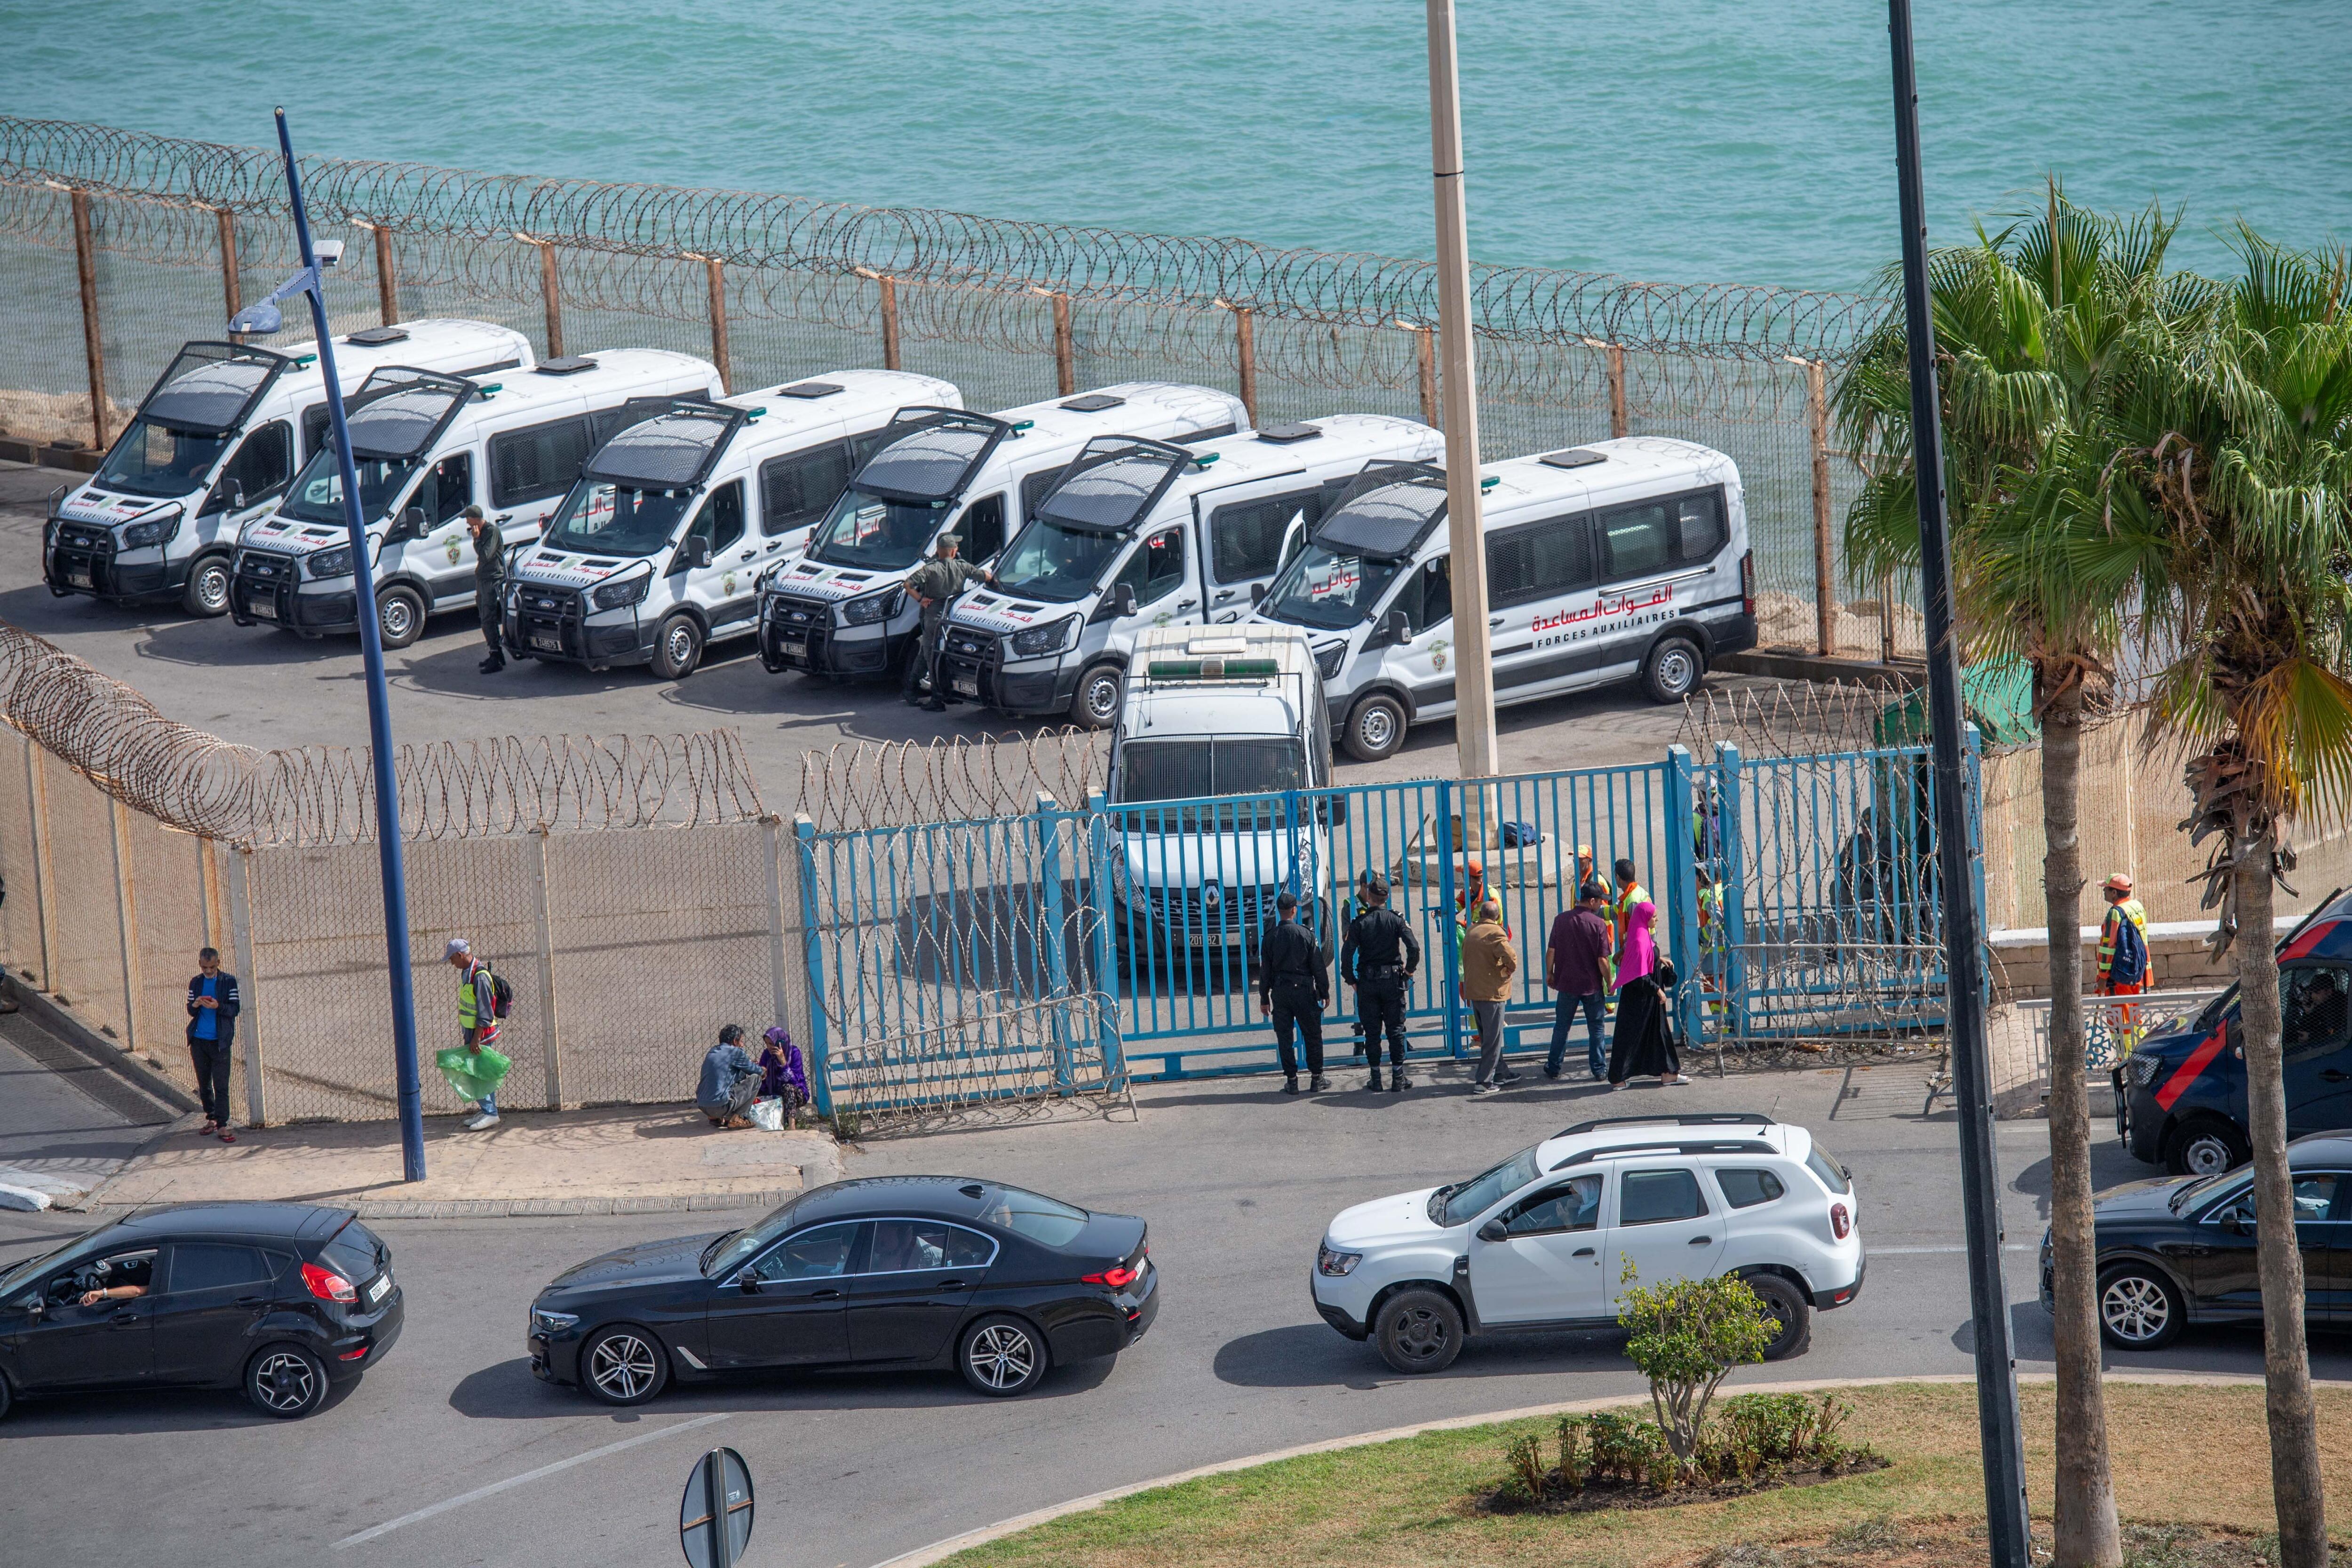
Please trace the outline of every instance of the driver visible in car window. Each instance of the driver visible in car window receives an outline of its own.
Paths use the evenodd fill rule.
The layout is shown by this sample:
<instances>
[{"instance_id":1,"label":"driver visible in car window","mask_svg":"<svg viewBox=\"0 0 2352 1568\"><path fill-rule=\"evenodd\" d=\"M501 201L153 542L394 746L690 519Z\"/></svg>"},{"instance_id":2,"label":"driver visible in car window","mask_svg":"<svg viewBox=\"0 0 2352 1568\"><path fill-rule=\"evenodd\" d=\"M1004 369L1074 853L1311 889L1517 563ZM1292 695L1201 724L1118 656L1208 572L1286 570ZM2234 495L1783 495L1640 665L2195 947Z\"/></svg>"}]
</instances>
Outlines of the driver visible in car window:
<instances>
[{"instance_id":1,"label":"driver visible in car window","mask_svg":"<svg viewBox=\"0 0 2352 1568\"><path fill-rule=\"evenodd\" d=\"M134 1299L146 1294L152 1282L155 1253L152 1249L104 1258L76 1273L71 1282L79 1289L79 1304L87 1308L108 1300Z\"/></svg>"}]
</instances>

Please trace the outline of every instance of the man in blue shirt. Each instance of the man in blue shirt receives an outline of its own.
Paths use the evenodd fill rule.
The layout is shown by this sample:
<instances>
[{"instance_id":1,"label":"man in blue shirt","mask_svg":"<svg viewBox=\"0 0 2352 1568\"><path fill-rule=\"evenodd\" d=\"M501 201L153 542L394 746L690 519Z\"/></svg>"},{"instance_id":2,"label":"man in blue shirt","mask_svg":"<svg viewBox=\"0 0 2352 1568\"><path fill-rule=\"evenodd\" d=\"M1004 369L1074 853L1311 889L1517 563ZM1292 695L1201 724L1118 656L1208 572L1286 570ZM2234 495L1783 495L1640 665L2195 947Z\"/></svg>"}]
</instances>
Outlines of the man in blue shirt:
<instances>
[{"instance_id":1,"label":"man in blue shirt","mask_svg":"<svg viewBox=\"0 0 2352 1568\"><path fill-rule=\"evenodd\" d=\"M748 1113L760 1084L760 1070L741 1045L744 1032L740 1026L731 1024L722 1028L718 1044L706 1054L696 1097L697 1104L715 1126L736 1130L751 1126Z\"/></svg>"},{"instance_id":2,"label":"man in blue shirt","mask_svg":"<svg viewBox=\"0 0 2352 1568\"><path fill-rule=\"evenodd\" d=\"M218 1136L226 1144L236 1142L230 1126L229 1100L230 1069L235 1026L240 1008L237 979L221 969L217 950L205 946L199 952L200 973L190 981L187 993L188 1023L186 1033L205 1121L199 1135Z\"/></svg>"}]
</instances>

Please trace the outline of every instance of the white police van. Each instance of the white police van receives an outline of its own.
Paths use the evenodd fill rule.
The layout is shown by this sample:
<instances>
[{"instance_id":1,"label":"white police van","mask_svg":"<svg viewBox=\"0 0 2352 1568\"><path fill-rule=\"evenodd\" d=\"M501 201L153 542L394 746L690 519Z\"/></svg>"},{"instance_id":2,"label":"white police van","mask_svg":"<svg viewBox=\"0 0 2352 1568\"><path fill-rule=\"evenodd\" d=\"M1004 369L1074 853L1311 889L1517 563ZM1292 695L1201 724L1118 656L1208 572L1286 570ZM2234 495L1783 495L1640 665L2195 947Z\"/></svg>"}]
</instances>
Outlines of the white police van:
<instances>
[{"instance_id":1,"label":"white police van","mask_svg":"<svg viewBox=\"0 0 2352 1568\"><path fill-rule=\"evenodd\" d=\"M810 540L804 557L772 573L761 604L761 650L768 668L837 676L889 674L916 653L920 611L902 585L941 532L956 532L963 559L986 563L1032 515L1043 496L1092 439L1118 432L1185 444L1210 441L1248 427L1246 409L1231 395L1189 384L1137 382L985 415L943 408L908 407Z\"/></svg>"},{"instance_id":2,"label":"white police van","mask_svg":"<svg viewBox=\"0 0 2352 1568\"><path fill-rule=\"evenodd\" d=\"M1132 430L1096 439L1033 510L1032 520L996 563L997 584L968 592L952 612L946 638L948 679L954 692L1016 714L1066 712L1079 725L1104 728L1120 712L1122 686L1138 635L1150 627L1240 620L1332 499L1371 466L1429 459L1443 451L1440 433L1419 422L1381 416L1340 415L1249 432L1193 450L1140 438Z\"/></svg>"},{"instance_id":3,"label":"white police van","mask_svg":"<svg viewBox=\"0 0 2352 1568\"><path fill-rule=\"evenodd\" d=\"M774 563L798 552L904 405L960 407L961 394L950 383L910 373L856 369L705 403L685 402L615 435L592 456L536 546L520 555L509 574L503 637L514 656L606 667L647 664L667 679L691 673L710 645L756 632L759 582Z\"/></svg>"},{"instance_id":4,"label":"white police van","mask_svg":"<svg viewBox=\"0 0 2352 1568\"><path fill-rule=\"evenodd\" d=\"M274 350L225 342L192 342L185 344L147 395L90 480L52 497L44 544L44 575L52 592L124 602L177 593L189 615L215 617L228 610L231 555L241 523L281 495L306 458L329 444L324 382L313 343ZM529 340L504 327L467 320L426 320L359 331L335 341L338 374L347 395L378 367L395 362L458 375L488 374L531 364Z\"/></svg>"},{"instance_id":5,"label":"white police van","mask_svg":"<svg viewBox=\"0 0 2352 1568\"><path fill-rule=\"evenodd\" d=\"M1482 484L1489 600L1488 637L1498 707L1637 677L1654 701L1676 702L1696 688L1711 659L1755 646L1753 571L1739 475L1728 456L1689 442L1632 437L1486 466ZM1258 618L1305 628L1313 637L1343 748L1362 762L1391 755L1412 724L1454 711L1454 662L1444 474L1437 467L1387 480L1370 475L1308 530L1307 548L1289 563L1257 608Z\"/></svg>"},{"instance_id":6,"label":"white police van","mask_svg":"<svg viewBox=\"0 0 2352 1568\"><path fill-rule=\"evenodd\" d=\"M1110 752L1107 792L1113 834L1113 942L1131 967L1146 967L1161 956L1183 962L1197 948L1241 948L1253 958L1285 889L1300 899L1300 920L1328 946L1330 903L1323 888L1331 864L1328 797L1301 803L1297 812L1272 800L1208 801L1213 796L1273 796L1329 786L1332 759L1328 707L1307 635L1294 628L1247 624L1148 626L1135 636Z\"/></svg>"},{"instance_id":7,"label":"white police van","mask_svg":"<svg viewBox=\"0 0 2352 1568\"><path fill-rule=\"evenodd\" d=\"M404 648L417 640L428 614L471 604L475 551L462 513L468 504L482 504L510 550L530 543L578 478L583 460L619 429L667 409L678 397L709 399L723 391L714 366L690 356L663 351L621 350L546 361L492 383L401 366L376 369L348 402L347 417L373 564L374 606L384 647ZM359 611L336 453L331 441L310 459L275 511L246 524L235 559L229 611L238 625L270 624L309 637L357 630Z\"/></svg>"}]
</instances>

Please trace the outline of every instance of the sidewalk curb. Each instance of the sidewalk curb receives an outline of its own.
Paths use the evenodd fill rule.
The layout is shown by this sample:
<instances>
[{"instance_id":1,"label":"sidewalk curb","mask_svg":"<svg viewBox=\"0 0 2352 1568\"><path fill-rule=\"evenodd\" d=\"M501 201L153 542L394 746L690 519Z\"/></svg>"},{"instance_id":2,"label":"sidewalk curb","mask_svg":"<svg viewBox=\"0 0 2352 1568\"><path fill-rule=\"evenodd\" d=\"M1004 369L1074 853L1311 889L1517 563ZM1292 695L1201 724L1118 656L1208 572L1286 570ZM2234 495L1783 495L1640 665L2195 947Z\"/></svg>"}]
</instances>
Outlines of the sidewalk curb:
<instances>
[{"instance_id":1,"label":"sidewalk curb","mask_svg":"<svg viewBox=\"0 0 2352 1568\"><path fill-rule=\"evenodd\" d=\"M1076 1513L1089 1511L1134 1495L1300 1457L1379 1445L1427 1434L1530 1418L1648 1405L1651 1395L1642 1393L1534 1405L1440 1419L1318 1441L1204 1465L1161 1477L1109 1489L971 1530L876 1563L872 1568L930 1568L962 1552ZM1911 1376L1872 1376L1742 1384L1725 1388L1726 1396L1756 1393L1799 1393L1912 1384L1975 1384L1974 1373L1926 1373ZM2263 1374L2212 1373L2104 1373L2103 1382L2195 1386L2264 1385ZM2019 1384L2054 1384L2055 1373L2021 1373ZM2314 1387L2348 1388L2352 1382L2315 1379Z\"/></svg>"},{"instance_id":2,"label":"sidewalk curb","mask_svg":"<svg viewBox=\"0 0 2352 1568\"><path fill-rule=\"evenodd\" d=\"M200 1111L200 1100L164 1074L138 1058L129 1049L99 1034L67 1005L15 976L8 976L7 994L47 1031L95 1063L129 1080L142 1092L179 1113Z\"/></svg>"},{"instance_id":3,"label":"sidewalk curb","mask_svg":"<svg viewBox=\"0 0 2352 1568\"><path fill-rule=\"evenodd\" d=\"M597 1194L562 1198L406 1200L362 1198L342 1203L321 1203L318 1206L349 1208L362 1220L519 1218L583 1216L721 1211L749 1207L772 1208L805 1189L791 1188L746 1193L658 1196ZM105 1223L121 1217L141 1205L100 1202L79 1209Z\"/></svg>"}]
</instances>

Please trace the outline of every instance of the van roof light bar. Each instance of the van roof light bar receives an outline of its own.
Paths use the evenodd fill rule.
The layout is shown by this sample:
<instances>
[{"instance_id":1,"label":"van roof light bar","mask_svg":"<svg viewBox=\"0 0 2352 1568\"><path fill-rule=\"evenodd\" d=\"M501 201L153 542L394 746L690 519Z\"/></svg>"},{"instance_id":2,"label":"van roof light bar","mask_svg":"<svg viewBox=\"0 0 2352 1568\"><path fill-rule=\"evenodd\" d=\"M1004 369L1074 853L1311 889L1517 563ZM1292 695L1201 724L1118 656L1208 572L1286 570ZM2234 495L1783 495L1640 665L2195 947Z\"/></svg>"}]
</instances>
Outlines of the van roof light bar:
<instances>
[{"instance_id":1,"label":"van roof light bar","mask_svg":"<svg viewBox=\"0 0 2352 1568\"><path fill-rule=\"evenodd\" d=\"M1690 1127L1720 1126L1773 1126L1772 1119L1760 1113L1717 1112L1629 1116L1591 1120L1572 1125L1553 1135L1557 1137L1578 1136L1609 1127L1641 1125L1668 1125Z\"/></svg>"}]
</instances>

